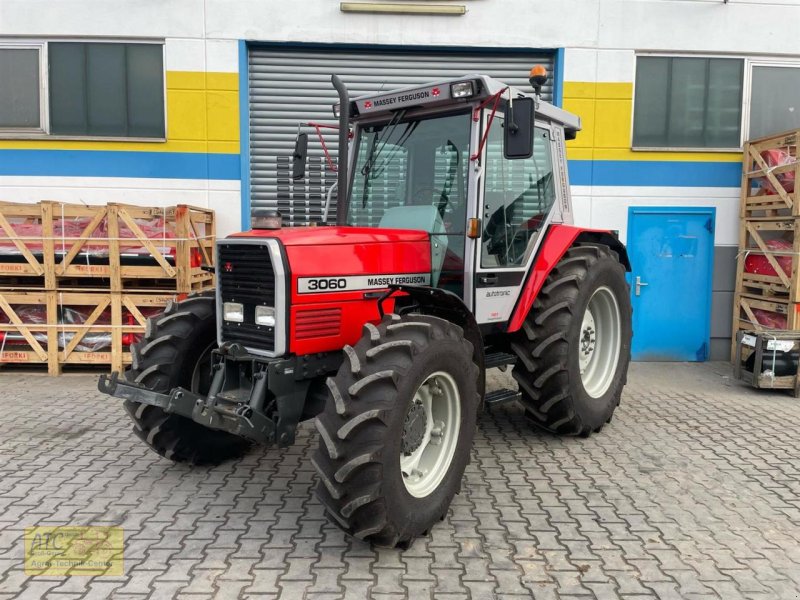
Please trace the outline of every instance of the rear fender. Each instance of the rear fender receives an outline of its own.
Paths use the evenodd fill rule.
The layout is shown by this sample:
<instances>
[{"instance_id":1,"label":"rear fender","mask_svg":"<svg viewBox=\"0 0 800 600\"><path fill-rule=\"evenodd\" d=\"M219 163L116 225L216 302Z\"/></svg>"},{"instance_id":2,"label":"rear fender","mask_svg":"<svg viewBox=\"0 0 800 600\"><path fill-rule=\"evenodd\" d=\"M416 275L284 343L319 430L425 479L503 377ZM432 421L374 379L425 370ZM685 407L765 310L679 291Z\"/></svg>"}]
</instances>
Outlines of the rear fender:
<instances>
[{"instance_id":1,"label":"rear fender","mask_svg":"<svg viewBox=\"0 0 800 600\"><path fill-rule=\"evenodd\" d=\"M513 333L520 329L545 281L552 270L561 259L570 247L579 242L601 244L608 246L618 254L620 262L629 272L631 268L627 252L625 247L614 234L607 230L597 230L558 224L551 226L547 231L543 242L538 252L532 268L528 274L521 293L509 322L507 333Z\"/></svg>"}]
</instances>

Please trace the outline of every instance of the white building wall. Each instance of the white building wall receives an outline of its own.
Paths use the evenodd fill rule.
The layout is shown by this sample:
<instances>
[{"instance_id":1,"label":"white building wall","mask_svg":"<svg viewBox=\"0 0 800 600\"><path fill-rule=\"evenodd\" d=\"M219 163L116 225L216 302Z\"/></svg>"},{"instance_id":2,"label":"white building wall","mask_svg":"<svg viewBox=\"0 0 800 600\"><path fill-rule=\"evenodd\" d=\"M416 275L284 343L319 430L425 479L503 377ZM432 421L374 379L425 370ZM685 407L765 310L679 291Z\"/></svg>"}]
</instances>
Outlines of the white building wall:
<instances>
[{"instance_id":1,"label":"white building wall","mask_svg":"<svg viewBox=\"0 0 800 600\"><path fill-rule=\"evenodd\" d=\"M0 36L55 37L165 38L166 71L236 73L238 69L238 40L288 42L477 47L565 48L565 82L633 82L636 51L704 52L790 56L800 53L796 33L800 17L800 3L788 0L679 0L463 0L468 12L463 17L430 17L341 13L338 2L330 0L277 1L273 0L114 0L4 0L0 5ZM222 232L239 228L239 183L233 181L215 182L138 178L89 178L0 177L3 198L10 200L32 200L53 195L89 202L101 202L115 190L114 201L174 203L178 199L221 210ZM705 189L637 189L579 186L575 190L577 215L587 224L603 227L612 224L624 234L627 197L643 204L694 202L714 199L720 223L729 225L719 230L717 244L734 244L735 229L729 229L734 208L723 199L736 199L735 190ZM181 117L170 111L169 119Z\"/></svg>"},{"instance_id":2,"label":"white building wall","mask_svg":"<svg viewBox=\"0 0 800 600\"><path fill-rule=\"evenodd\" d=\"M658 52L774 58L800 62L800 2L793 0L472 0L454 0L466 6L467 14L457 17L409 16L341 13L337 0L113 0L0 0L0 39L37 38L164 38L168 89L168 150L185 151L227 161L226 177L103 177L101 172L79 177L3 175L0 161L0 199L30 201L48 198L100 203L114 201L161 205L182 202L215 208L222 235L241 228L241 177L231 172L239 154L238 78L241 39L253 42L381 45L426 47L564 49L563 92L565 107L581 115L585 130L567 147L572 168L588 162L598 167L617 160L642 169L655 162L674 163L676 168L697 163L726 167L740 159L735 153L633 152L630 146L633 85L637 52ZM585 176L573 178L575 211L579 224L619 230L622 240L626 239L628 206L716 206L715 242L728 270L737 241L738 182L731 176L726 188L700 181L694 185L633 185L623 179L599 182ZM102 143L65 144L57 142L36 144L0 139L0 151L41 147L107 151L127 149ZM717 295L725 302L731 291L721 290Z\"/></svg>"}]
</instances>

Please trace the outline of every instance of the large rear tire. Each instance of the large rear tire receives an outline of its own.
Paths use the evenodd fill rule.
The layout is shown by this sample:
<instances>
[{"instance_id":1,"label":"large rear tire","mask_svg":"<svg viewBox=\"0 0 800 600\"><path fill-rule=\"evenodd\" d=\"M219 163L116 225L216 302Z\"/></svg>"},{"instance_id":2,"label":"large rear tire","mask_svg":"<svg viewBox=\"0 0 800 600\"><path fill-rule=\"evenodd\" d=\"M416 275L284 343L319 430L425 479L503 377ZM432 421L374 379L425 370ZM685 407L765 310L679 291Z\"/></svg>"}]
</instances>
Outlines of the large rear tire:
<instances>
[{"instance_id":1,"label":"large rear tire","mask_svg":"<svg viewBox=\"0 0 800 600\"><path fill-rule=\"evenodd\" d=\"M382 546L405 546L444 518L454 494L459 490L474 436L479 398L477 390L478 370L472 359L473 349L458 326L436 317L417 315L389 315L378 325L366 324L361 340L353 347L344 347L346 358L337 375L328 379L329 396L324 410L315 420L321 441L312 461L319 475L318 497L335 522L349 534Z\"/></svg>"},{"instance_id":2,"label":"large rear tire","mask_svg":"<svg viewBox=\"0 0 800 600\"><path fill-rule=\"evenodd\" d=\"M610 420L620 401L630 359L631 335L631 305L624 267L611 249L604 245L583 244L571 247L547 278L521 330L515 337L512 347L519 360L512 373L519 385L525 410L535 425L555 433L586 436L598 431Z\"/></svg>"},{"instance_id":3,"label":"large rear tire","mask_svg":"<svg viewBox=\"0 0 800 600\"><path fill-rule=\"evenodd\" d=\"M211 366L211 350L216 347L215 299L210 296L196 296L179 303L170 303L163 314L150 318L144 338L132 347L133 363L125 374L126 379L153 391L166 393L179 386L200 393L206 393L210 384ZM126 400L123 405L134 423L134 433L156 453L175 462L187 462L191 464L215 464L244 455L251 445L247 440L222 431L210 429L182 416L165 412L157 407Z\"/></svg>"}]
</instances>

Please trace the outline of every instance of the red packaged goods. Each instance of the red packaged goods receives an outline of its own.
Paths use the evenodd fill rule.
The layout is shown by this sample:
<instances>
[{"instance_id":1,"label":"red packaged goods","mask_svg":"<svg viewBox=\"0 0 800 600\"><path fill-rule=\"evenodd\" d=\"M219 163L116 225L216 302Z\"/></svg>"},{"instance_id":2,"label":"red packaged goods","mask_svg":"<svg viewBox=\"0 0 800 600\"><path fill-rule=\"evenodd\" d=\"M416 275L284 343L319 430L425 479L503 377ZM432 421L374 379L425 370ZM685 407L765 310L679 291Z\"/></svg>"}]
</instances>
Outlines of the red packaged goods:
<instances>
[{"instance_id":1,"label":"red packaged goods","mask_svg":"<svg viewBox=\"0 0 800 600\"><path fill-rule=\"evenodd\" d=\"M769 149L761 152L762 157L770 168L792 164L797 160L788 152L781 149ZM776 174L776 178L787 193L792 193L794 190L795 174L792 170L788 172L780 173ZM765 177L763 183L764 187L768 194L777 194L773 184Z\"/></svg>"},{"instance_id":2,"label":"red packaged goods","mask_svg":"<svg viewBox=\"0 0 800 600\"><path fill-rule=\"evenodd\" d=\"M79 217L72 219L55 219L53 225L53 236L55 243L56 252L69 251L75 240L80 238L92 219ZM159 217L149 220L136 219L135 223L148 239L154 240L159 251L168 254L172 248L158 246L157 239L170 240L175 239L175 233L165 226L165 221ZM11 222L11 226L16 237L25 239L26 248L35 253L43 250L41 223ZM18 254L19 250L5 230L0 227L0 254ZM81 247L81 254L100 255L107 255L109 251L108 244L94 244L88 242ZM105 218L89 235L89 239L109 239L107 222ZM123 239L133 239L138 237L125 223L119 225L119 237ZM141 246L136 247L122 245L122 253L133 254L150 254L148 250ZM190 238L194 237L190 231Z\"/></svg>"},{"instance_id":3,"label":"red packaged goods","mask_svg":"<svg viewBox=\"0 0 800 600\"><path fill-rule=\"evenodd\" d=\"M769 329L786 329L787 325L787 319L786 315L781 314L766 310L753 308L752 311L759 324Z\"/></svg>"},{"instance_id":4,"label":"red packaged goods","mask_svg":"<svg viewBox=\"0 0 800 600\"><path fill-rule=\"evenodd\" d=\"M62 350L68 346L75 334L75 328L85 324L92 311L86 307L77 307L61 306L58 311L58 347ZM112 335L109 327L108 331L87 332L73 350L81 352L97 352L111 347ZM53 325L48 322L46 305L29 305L12 307L24 325ZM0 347L27 345L27 341L21 333L10 331L6 332L0 331ZM107 308L92 324L102 330L102 325L111 325L111 311ZM122 338L123 346L130 346L141 338L141 333L123 333ZM46 348L48 339L46 332L37 331L33 333L33 337ZM144 308L140 311L147 318L161 312L162 308ZM135 325L136 321L128 311L122 316L127 325ZM12 323L10 318L0 310L0 324Z\"/></svg>"},{"instance_id":5,"label":"red packaged goods","mask_svg":"<svg viewBox=\"0 0 800 600\"><path fill-rule=\"evenodd\" d=\"M772 276L777 276L777 272L764 254L751 253L746 256L744 269L748 273L758 274ZM766 241L766 245L770 251L781 252L791 252L792 248L792 244L785 240L778 239ZM792 266L792 257L789 255L777 255L774 257L787 276L791 276Z\"/></svg>"}]
</instances>

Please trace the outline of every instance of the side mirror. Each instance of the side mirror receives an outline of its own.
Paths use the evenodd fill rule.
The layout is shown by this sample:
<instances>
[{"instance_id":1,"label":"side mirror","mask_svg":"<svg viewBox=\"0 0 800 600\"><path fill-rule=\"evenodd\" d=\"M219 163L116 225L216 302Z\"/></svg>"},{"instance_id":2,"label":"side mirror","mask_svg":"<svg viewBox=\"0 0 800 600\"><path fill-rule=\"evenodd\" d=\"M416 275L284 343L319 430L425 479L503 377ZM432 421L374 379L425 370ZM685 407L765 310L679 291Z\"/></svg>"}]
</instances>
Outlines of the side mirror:
<instances>
[{"instance_id":1,"label":"side mirror","mask_svg":"<svg viewBox=\"0 0 800 600\"><path fill-rule=\"evenodd\" d=\"M504 157L508 159L523 159L530 158L533 153L533 138L535 106L533 98L517 98L507 107L504 129Z\"/></svg>"},{"instance_id":2,"label":"side mirror","mask_svg":"<svg viewBox=\"0 0 800 600\"><path fill-rule=\"evenodd\" d=\"M293 155L292 168L292 178L296 180L305 178L308 144L308 134L304 133L299 133L297 136Z\"/></svg>"}]
</instances>

